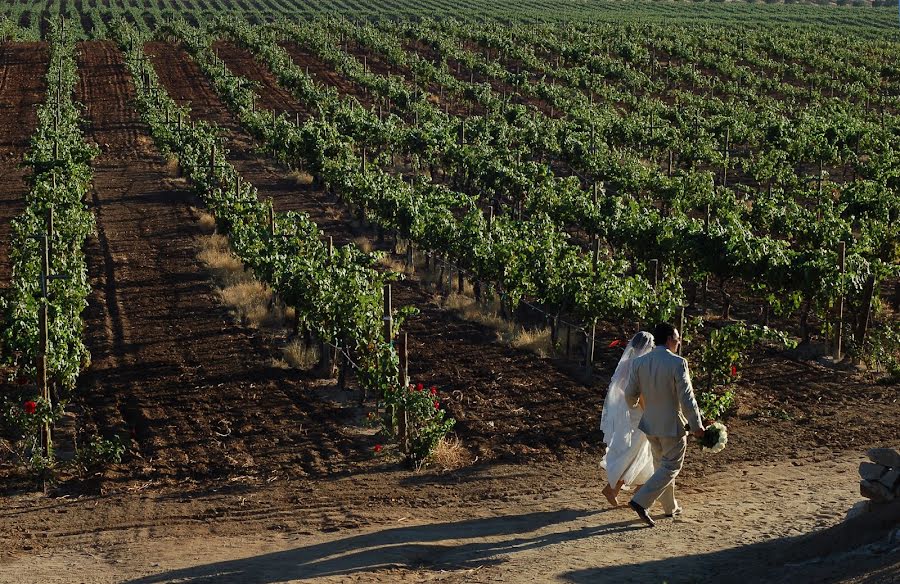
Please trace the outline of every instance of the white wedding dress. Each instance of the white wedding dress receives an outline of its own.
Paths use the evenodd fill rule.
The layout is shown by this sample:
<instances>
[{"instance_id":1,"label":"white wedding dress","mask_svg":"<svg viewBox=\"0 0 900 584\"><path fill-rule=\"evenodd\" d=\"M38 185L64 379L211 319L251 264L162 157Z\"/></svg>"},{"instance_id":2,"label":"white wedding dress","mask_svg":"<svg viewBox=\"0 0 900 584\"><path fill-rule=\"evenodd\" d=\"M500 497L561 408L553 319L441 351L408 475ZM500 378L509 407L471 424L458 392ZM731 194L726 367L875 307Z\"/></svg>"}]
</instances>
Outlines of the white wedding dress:
<instances>
[{"instance_id":1,"label":"white wedding dress","mask_svg":"<svg viewBox=\"0 0 900 584\"><path fill-rule=\"evenodd\" d=\"M634 359L647 353L653 348L652 337L647 333L639 333L628 345L620 360L609 386L602 411L600 425L607 447L600 466L606 469L609 484L614 487L621 480L627 485L639 485L645 483L654 472L653 461L649 443L645 434L637 429L643 412L639 407L629 407L625 402L624 391L632 371Z\"/></svg>"}]
</instances>

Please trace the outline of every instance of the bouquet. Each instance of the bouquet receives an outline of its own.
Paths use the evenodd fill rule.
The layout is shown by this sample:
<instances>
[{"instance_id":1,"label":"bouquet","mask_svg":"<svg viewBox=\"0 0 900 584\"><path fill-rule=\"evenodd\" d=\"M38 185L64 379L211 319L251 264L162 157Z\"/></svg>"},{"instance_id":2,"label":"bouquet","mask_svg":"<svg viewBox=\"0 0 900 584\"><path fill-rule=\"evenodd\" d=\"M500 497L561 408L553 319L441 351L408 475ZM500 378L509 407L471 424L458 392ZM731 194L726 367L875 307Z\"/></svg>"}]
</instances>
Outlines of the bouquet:
<instances>
[{"instance_id":1,"label":"bouquet","mask_svg":"<svg viewBox=\"0 0 900 584\"><path fill-rule=\"evenodd\" d=\"M727 443L727 427L720 422L714 422L706 427L703 437L698 439L703 451L708 451L712 453L717 453L723 450Z\"/></svg>"}]
</instances>

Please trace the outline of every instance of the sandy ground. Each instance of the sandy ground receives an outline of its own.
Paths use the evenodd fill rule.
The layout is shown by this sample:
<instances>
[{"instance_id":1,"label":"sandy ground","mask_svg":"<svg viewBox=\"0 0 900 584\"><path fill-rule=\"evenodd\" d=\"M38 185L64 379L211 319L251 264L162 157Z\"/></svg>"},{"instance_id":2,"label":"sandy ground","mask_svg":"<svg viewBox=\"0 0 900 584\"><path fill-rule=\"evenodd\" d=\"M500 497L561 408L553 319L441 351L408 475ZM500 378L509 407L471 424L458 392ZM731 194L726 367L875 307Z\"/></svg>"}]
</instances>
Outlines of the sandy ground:
<instances>
[{"instance_id":1,"label":"sandy ground","mask_svg":"<svg viewBox=\"0 0 900 584\"><path fill-rule=\"evenodd\" d=\"M0 583L210 582L261 583L290 582L377 582L420 581L463 582L644 582L763 581L821 582L837 575L839 580L853 580L857 567L869 582L900 579L900 530L894 532L894 542L881 538L872 542L860 535L861 550L852 545L824 559L818 554L831 552L805 535L840 524L850 508L860 500L856 492L858 457L737 467L731 472L714 474L679 491L685 514L677 519L659 518L655 529L644 528L627 508L610 509L598 504L599 484L578 484L555 474L536 493L518 494L520 484L541 482L542 468L498 467L492 480L509 483L511 497L456 509L377 506L363 511L368 525L359 529L269 531L253 528L253 532L220 534L216 524L196 524L173 535L168 528L120 525L77 537L59 537L37 552L23 551L0 561Z\"/></svg>"}]
</instances>

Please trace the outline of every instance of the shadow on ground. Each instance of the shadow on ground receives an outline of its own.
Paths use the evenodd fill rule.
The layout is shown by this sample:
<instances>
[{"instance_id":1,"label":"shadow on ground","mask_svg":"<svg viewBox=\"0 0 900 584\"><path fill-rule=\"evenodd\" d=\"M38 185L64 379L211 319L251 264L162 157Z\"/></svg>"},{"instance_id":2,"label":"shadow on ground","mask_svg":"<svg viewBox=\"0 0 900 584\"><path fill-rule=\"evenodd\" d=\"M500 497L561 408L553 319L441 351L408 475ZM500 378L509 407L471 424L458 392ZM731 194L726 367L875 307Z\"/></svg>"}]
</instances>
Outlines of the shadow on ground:
<instances>
[{"instance_id":1,"label":"shadow on ground","mask_svg":"<svg viewBox=\"0 0 900 584\"><path fill-rule=\"evenodd\" d=\"M262 584L377 571L397 567L428 570L462 570L500 564L511 554L577 540L644 528L631 521L584 527L563 532L540 535L525 535L549 526L557 526L590 516L606 513L602 511L563 510L389 529L285 551L177 570L132 580L130 584L152 584L164 582L240 582L246 584ZM512 536L501 541L485 542L483 538L497 538Z\"/></svg>"},{"instance_id":2,"label":"shadow on ground","mask_svg":"<svg viewBox=\"0 0 900 584\"><path fill-rule=\"evenodd\" d=\"M565 524L608 512L570 509L387 529L288 550L170 571L134 580L130 584L222 582L262 584L369 573L398 569L454 572L504 564L512 555L590 538L602 537L645 528L631 521L567 528ZM576 570L557 575L558 580L575 584L646 582L665 582L672 584L684 582L789 582L793 583L852 582L858 584L900 583L900 502L846 521L831 528L808 535L780 539L708 553L626 565ZM533 532L550 527L558 528L556 532L538 535ZM513 582L517 575L508 574Z\"/></svg>"},{"instance_id":3,"label":"shadow on ground","mask_svg":"<svg viewBox=\"0 0 900 584\"><path fill-rule=\"evenodd\" d=\"M571 571L560 576L562 581L574 584L592 584L606 582L625 583L636 582L677 584L684 583L764 583L819 584L841 582L860 584L897 584L900 580L900 501L875 509L825 530L790 538L781 538L706 554L674 557L656 561L617 566Z\"/></svg>"}]
</instances>

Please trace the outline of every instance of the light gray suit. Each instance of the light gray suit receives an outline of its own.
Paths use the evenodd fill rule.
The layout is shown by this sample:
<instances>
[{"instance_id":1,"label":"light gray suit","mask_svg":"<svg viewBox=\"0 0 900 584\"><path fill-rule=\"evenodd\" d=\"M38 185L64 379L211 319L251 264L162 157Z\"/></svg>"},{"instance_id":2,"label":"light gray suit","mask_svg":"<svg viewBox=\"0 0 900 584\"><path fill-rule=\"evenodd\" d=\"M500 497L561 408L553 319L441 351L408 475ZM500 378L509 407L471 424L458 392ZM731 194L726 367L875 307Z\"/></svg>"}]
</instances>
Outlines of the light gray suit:
<instances>
[{"instance_id":1,"label":"light gray suit","mask_svg":"<svg viewBox=\"0 0 900 584\"><path fill-rule=\"evenodd\" d=\"M633 500L647 510L656 500L660 500L667 514L675 511L678 506L674 496L674 480L682 468L687 444L684 426L687 421L692 431L703 428L700 412L695 398L686 360L662 346L658 346L649 353L635 360L633 372L624 391L626 402L633 406L637 405L640 397L644 398L644 411L639 427L648 437L656 469L650 479L635 493Z\"/></svg>"}]
</instances>

